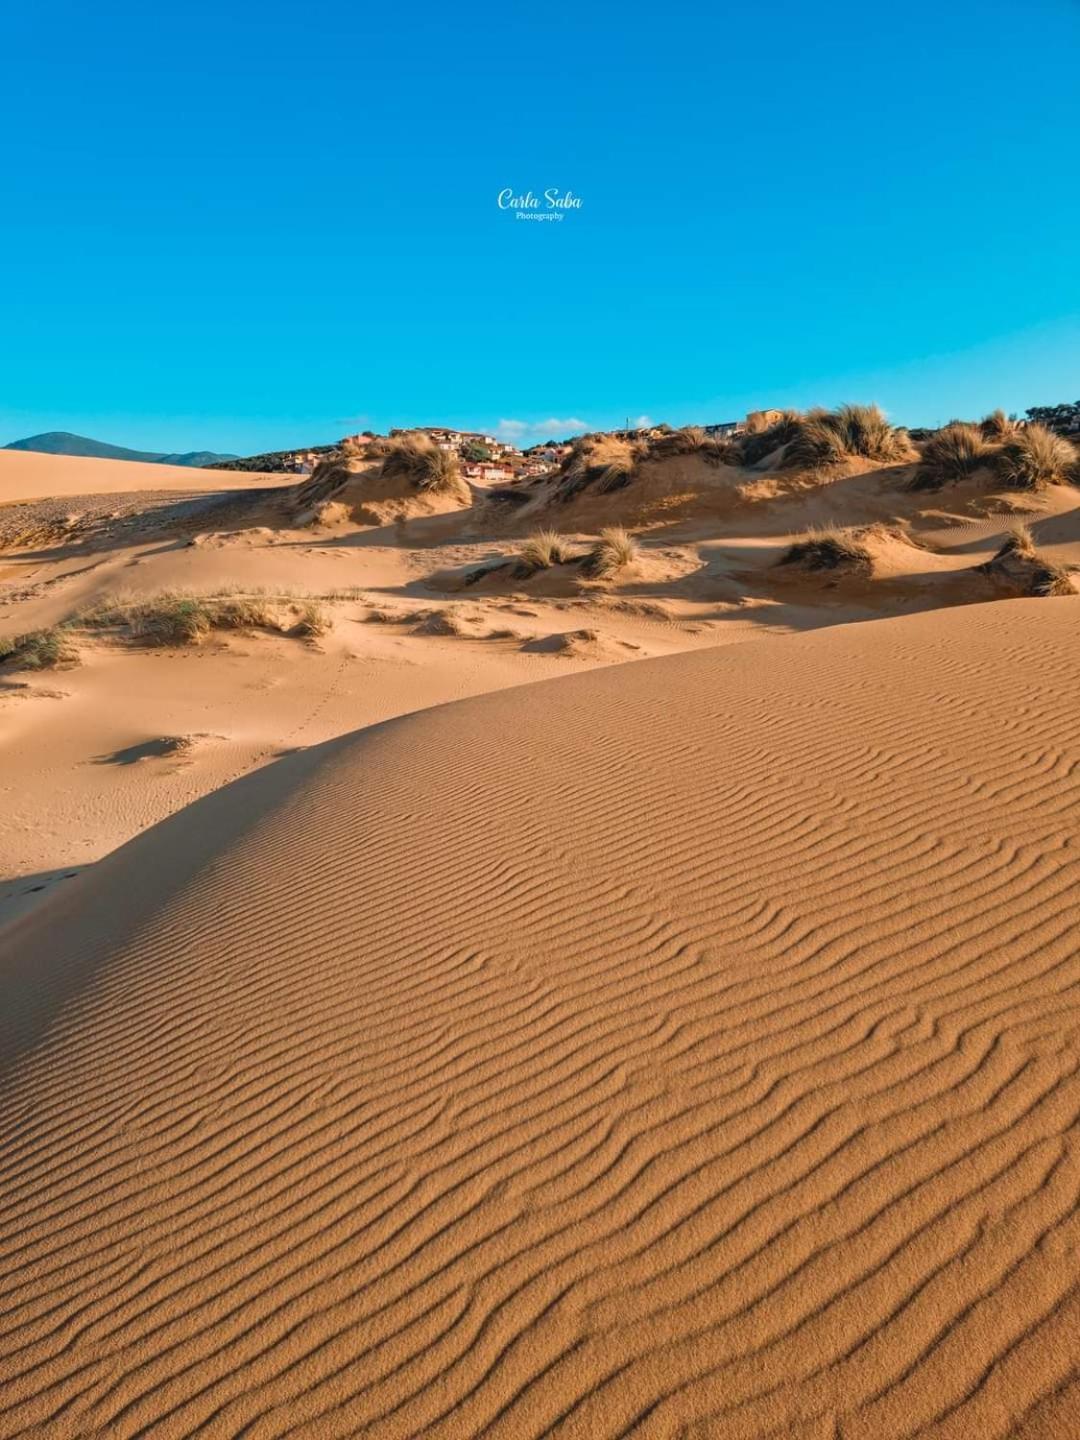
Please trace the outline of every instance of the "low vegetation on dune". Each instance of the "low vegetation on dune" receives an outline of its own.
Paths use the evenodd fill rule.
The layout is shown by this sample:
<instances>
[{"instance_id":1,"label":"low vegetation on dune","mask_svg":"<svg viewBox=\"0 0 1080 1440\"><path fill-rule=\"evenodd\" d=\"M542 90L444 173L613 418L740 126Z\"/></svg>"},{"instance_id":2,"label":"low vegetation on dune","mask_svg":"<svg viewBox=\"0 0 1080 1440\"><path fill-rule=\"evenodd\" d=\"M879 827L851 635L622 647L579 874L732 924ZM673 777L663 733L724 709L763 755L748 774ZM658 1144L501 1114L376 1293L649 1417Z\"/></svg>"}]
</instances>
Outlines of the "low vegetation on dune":
<instances>
[{"instance_id":1,"label":"low vegetation on dune","mask_svg":"<svg viewBox=\"0 0 1080 1440\"><path fill-rule=\"evenodd\" d=\"M427 435L411 433L394 437L386 442L385 452L382 462L382 474L387 478L402 478L422 493L446 495L466 501L470 498L469 488L462 476L458 457L454 452L440 449Z\"/></svg>"},{"instance_id":2,"label":"low vegetation on dune","mask_svg":"<svg viewBox=\"0 0 1080 1440\"><path fill-rule=\"evenodd\" d=\"M791 543L783 553L777 563L782 566L795 565L810 571L839 570L851 573L869 574L872 569L872 557L869 549L856 533L839 528L810 530L803 538Z\"/></svg>"},{"instance_id":3,"label":"low vegetation on dune","mask_svg":"<svg viewBox=\"0 0 1080 1440\"><path fill-rule=\"evenodd\" d=\"M573 558L569 542L558 532L552 529L541 529L529 536L521 547L515 567L515 574L520 578L527 578L540 571L566 563Z\"/></svg>"},{"instance_id":4,"label":"low vegetation on dune","mask_svg":"<svg viewBox=\"0 0 1080 1440\"><path fill-rule=\"evenodd\" d=\"M1003 483L1012 488L1036 489L1049 484L1061 484L1077 477L1078 451L1070 442L1040 424L1032 423L1018 431L1002 445L996 459L996 470Z\"/></svg>"},{"instance_id":5,"label":"low vegetation on dune","mask_svg":"<svg viewBox=\"0 0 1080 1440\"><path fill-rule=\"evenodd\" d=\"M798 411L788 409L779 420L770 426L757 422L734 444L738 462L746 467L756 465L788 444L793 438L802 417Z\"/></svg>"},{"instance_id":6,"label":"low vegetation on dune","mask_svg":"<svg viewBox=\"0 0 1080 1440\"><path fill-rule=\"evenodd\" d=\"M199 645L217 630L258 630L311 638L325 634L333 622L325 606L318 597L296 597L283 593L255 592L228 592L203 595L170 590L154 596L106 601L80 617L78 623L88 629L122 631L132 640L165 647Z\"/></svg>"},{"instance_id":7,"label":"low vegetation on dune","mask_svg":"<svg viewBox=\"0 0 1080 1440\"><path fill-rule=\"evenodd\" d=\"M645 459L659 460L677 456L696 455L712 464L738 463L737 451L729 444L708 435L703 426L689 425L653 437L649 440Z\"/></svg>"},{"instance_id":8,"label":"low vegetation on dune","mask_svg":"<svg viewBox=\"0 0 1080 1440\"><path fill-rule=\"evenodd\" d=\"M991 578L1006 585L1017 594L1039 596L1071 596L1077 593L1072 583L1069 571L1042 555L1036 547L1030 528L1024 522L1018 522L1012 528L1006 541L992 558L977 568Z\"/></svg>"},{"instance_id":9,"label":"low vegetation on dune","mask_svg":"<svg viewBox=\"0 0 1080 1440\"><path fill-rule=\"evenodd\" d=\"M978 427L982 435L990 441L1001 441L1017 433L1020 428L1019 422L1005 413L1002 409L998 408L990 413L981 420Z\"/></svg>"},{"instance_id":10,"label":"low vegetation on dune","mask_svg":"<svg viewBox=\"0 0 1080 1440\"><path fill-rule=\"evenodd\" d=\"M850 458L862 458L885 462L902 462L913 457L913 449L906 431L891 425L877 405L844 404L833 411L815 410L791 422L791 436L786 445L782 462L785 468L815 469Z\"/></svg>"},{"instance_id":11,"label":"low vegetation on dune","mask_svg":"<svg viewBox=\"0 0 1080 1440\"><path fill-rule=\"evenodd\" d=\"M927 491L940 489L946 484L961 481L992 461L996 453L995 448L979 426L959 421L955 421L930 435L923 444L919 464L911 483L911 489Z\"/></svg>"},{"instance_id":12,"label":"low vegetation on dune","mask_svg":"<svg viewBox=\"0 0 1080 1440\"><path fill-rule=\"evenodd\" d=\"M920 462L911 483L911 489L932 491L968 478L980 469L991 468L1000 483L1012 488L1034 490L1050 484L1076 482L1080 476L1080 456L1075 445L1039 423L1020 424L997 410L976 424L955 420L927 437L922 444Z\"/></svg>"},{"instance_id":13,"label":"low vegetation on dune","mask_svg":"<svg viewBox=\"0 0 1080 1440\"><path fill-rule=\"evenodd\" d=\"M583 564L584 572L592 578L605 578L632 563L638 553L637 541L624 527L609 527L601 531L598 539L586 554Z\"/></svg>"},{"instance_id":14,"label":"low vegetation on dune","mask_svg":"<svg viewBox=\"0 0 1080 1440\"><path fill-rule=\"evenodd\" d=\"M79 663L78 653L71 642L70 634L66 626L56 626L29 632L13 637L0 637L0 666L8 670L32 670L68 667Z\"/></svg>"},{"instance_id":15,"label":"low vegetation on dune","mask_svg":"<svg viewBox=\"0 0 1080 1440\"><path fill-rule=\"evenodd\" d=\"M782 468L817 469L851 458L900 463L913 458L913 447L906 430L891 425L877 405L844 404L832 411L818 408L802 413L790 409L770 425L757 424L732 445L733 457L744 466L754 466L774 455Z\"/></svg>"},{"instance_id":16,"label":"low vegetation on dune","mask_svg":"<svg viewBox=\"0 0 1080 1440\"><path fill-rule=\"evenodd\" d=\"M633 444L623 437L609 434L599 434L582 437L576 441L560 469L557 482L557 495L564 501L571 500L587 489L598 495L608 493L622 488L630 482L637 462L644 452L642 446Z\"/></svg>"},{"instance_id":17,"label":"low vegetation on dune","mask_svg":"<svg viewBox=\"0 0 1080 1440\"><path fill-rule=\"evenodd\" d=\"M316 639L324 635L332 628L332 619L325 605L317 599L308 599L298 603L295 621L290 628L290 633L306 638Z\"/></svg>"}]
</instances>

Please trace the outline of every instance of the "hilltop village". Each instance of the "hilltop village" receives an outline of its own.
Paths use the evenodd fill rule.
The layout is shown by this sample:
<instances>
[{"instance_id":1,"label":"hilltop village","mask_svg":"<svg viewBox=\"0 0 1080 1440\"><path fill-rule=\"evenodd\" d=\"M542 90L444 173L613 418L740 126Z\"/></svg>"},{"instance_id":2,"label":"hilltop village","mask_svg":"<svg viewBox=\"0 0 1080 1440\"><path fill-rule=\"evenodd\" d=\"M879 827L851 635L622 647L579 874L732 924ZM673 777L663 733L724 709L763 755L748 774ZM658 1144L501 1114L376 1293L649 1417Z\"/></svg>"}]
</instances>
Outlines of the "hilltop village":
<instances>
[{"instance_id":1,"label":"hilltop village","mask_svg":"<svg viewBox=\"0 0 1080 1440\"><path fill-rule=\"evenodd\" d=\"M464 478L481 483L505 484L520 480L541 478L554 472L570 454L577 439L590 439L590 434L557 440L553 438L524 449L483 432L460 430L446 426L391 427L388 437L393 440L408 434L426 436L439 450L456 455ZM360 457L371 443L388 438L369 429L342 437L337 443L224 459L207 468L253 472L310 475L321 462L345 455ZM712 440L732 439L749 432L760 432L779 422L785 412L769 408L750 412L743 420L714 423L699 427ZM668 424L631 427L628 423L625 428L602 432L630 442L650 442L674 431Z\"/></svg>"}]
</instances>

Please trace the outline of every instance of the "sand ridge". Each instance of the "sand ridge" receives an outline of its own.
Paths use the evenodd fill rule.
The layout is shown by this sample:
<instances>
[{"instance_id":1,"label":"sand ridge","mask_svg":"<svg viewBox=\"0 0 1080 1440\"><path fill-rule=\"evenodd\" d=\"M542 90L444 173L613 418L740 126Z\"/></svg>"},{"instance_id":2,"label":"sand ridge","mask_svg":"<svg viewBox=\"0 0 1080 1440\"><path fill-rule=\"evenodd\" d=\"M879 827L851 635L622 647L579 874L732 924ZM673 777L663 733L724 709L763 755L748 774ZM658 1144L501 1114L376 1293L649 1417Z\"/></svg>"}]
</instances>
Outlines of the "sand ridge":
<instances>
[{"instance_id":1,"label":"sand ridge","mask_svg":"<svg viewBox=\"0 0 1080 1440\"><path fill-rule=\"evenodd\" d=\"M295 482L295 477L279 474L218 470L144 462L69 456L26 451L0 450L0 504L82 496L102 493L119 494L174 490L182 493L281 486Z\"/></svg>"},{"instance_id":2,"label":"sand ridge","mask_svg":"<svg viewBox=\"0 0 1080 1440\"><path fill-rule=\"evenodd\" d=\"M1075 1433L1080 1297L1080 1049L1078 672L1072 600L1003 601L616 666L440 706L292 755L208 797L116 852L0 937L5 1074L0 1182L0 1435L592 1437L1064 1437Z\"/></svg>"}]
</instances>

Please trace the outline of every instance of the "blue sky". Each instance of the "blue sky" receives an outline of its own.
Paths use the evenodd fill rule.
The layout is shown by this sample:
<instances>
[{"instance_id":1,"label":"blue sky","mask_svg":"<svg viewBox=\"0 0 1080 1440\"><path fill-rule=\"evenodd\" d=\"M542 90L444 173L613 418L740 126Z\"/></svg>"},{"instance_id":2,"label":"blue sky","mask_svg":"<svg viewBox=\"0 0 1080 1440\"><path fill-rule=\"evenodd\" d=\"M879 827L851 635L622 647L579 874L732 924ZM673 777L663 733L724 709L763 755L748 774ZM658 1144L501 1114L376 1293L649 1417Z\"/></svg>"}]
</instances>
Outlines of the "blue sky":
<instances>
[{"instance_id":1,"label":"blue sky","mask_svg":"<svg viewBox=\"0 0 1080 1440\"><path fill-rule=\"evenodd\" d=\"M444 422L536 436L580 422L594 428L645 415L675 423L730 419L751 407L875 399L906 424L1075 398L1080 392L1080 191L1074 174L1080 126L1080 2L1059 0L741 5L552 4L376 7L334 0L279 3L51 3L3 8L0 390L0 441L58 427L144 448L253 450L330 440L353 428ZM519 222L496 196L553 187L584 202L560 223Z\"/></svg>"}]
</instances>

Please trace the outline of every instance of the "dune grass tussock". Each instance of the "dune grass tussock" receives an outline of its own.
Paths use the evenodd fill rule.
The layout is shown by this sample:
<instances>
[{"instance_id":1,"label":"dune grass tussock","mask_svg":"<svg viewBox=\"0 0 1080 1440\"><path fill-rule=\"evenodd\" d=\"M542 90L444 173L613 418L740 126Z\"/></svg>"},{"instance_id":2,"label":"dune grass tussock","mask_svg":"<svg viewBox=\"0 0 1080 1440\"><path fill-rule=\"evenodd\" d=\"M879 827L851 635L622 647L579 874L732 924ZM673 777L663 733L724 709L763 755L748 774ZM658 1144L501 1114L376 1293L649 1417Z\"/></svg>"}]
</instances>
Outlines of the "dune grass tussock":
<instances>
[{"instance_id":1,"label":"dune grass tussock","mask_svg":"<svg viewBox=\"0 0 1080 1440\"><path fill-rule=\"evenodd\" d=\"M1020 430L1003 444L996 460L996 468L999 478L1011 488L1036 489L1049 484L1065 483L1073 478L1078 460L1077 448L1063 437L1039 424L1030 424Z\"/></svg>"},{"instance_id":2,"label":"dune grass tussock","mask_svg":"<svg viewBox=\"0 0 1080 1440\"><path fill-rule=\"evenodd\" d=\"M598 539L589 550L585 558L583 567L586 574L593 578L606 578L634 561L638 550L637 541L624 527L608 527L601 531Z\"/></svg>"},{"instance_id":3,"label":"dune grass tussock","mask_svg":"<svg viewBox=\"0 0 1080 1440\"><path fill-rule=\"evenodd\" d=\"M803 419L798 411L788 409L779 421L770 426L757 426L739 439L736 446L740 463L745 466L755 465L782 447L790 443Z\"/></svg>"},{"instance_id":4,"label":"dune grass tussock","mask_svg":"<svg viewBox=\"0 0 1080 1440\"><path fill-rule=\"evenodd\" d=\"M711 464L738 463L738 456L730 445L708 435L702 426L689 425L651 438L648 442L646 456L649 460L662 460L670 457L696 454Z\"/></svg>"},{"instance_id":5,"label":"dune grass tussock","mask_svg":"<svg viewBox=\"0 0 1080 1440\"><path fill-rule=\"evenodd\" d=\"M998 408L986 415L979 423L978 427L981 434L988 440L995 442L1000 442L1018 433L1020 429L1019 423L1007 415L1002 409Z\"/></svg>"},{"instance_id":6,"label":"dune grass tussock","mask_svg":"<svg viewBox=\"0 0 1080 1440\"><path fill-rule=\"evenodd\" d=\"M900 462L912 458L913 450L906 431L892 426L877 405L844 404L833 411L815 410L792 422L792 433L787 443L782 463L785 468L814 469L854 457L886 462Z\"/></svg>"},{"instance_id":7,"label":"dune grass tussock","mask_svg":"<svg viewBox=\"0 0 1080 1440\"><path fill-rule=\"evenodd\" d=\"M1024 522L1016 522L1010 529L1008 537L993 557L977 568L995 580L1004 583L1016 594L1048 597L1055 596L1073 596L1077 593L1073 585L1069 571L1039 552L1030 529Z\"/></svg>"},{"instance_id":8,"label":"dune grass tussock","mask_svg":"<svg viewBox=\"0 0 1080 1440\"><path fill-rule=\"evenodd\" d=\"M289 632L300 637L314 639L322 637L332 628L332 618L326 607L317 599L312 598L299 603L296 607L296 618Z\"/></svg>"},{"instance_id":9,"label":"dune grass tussock","mask_svg":"<svg viewBox=\"0 0 1080 1440\"><path fill-rule=\"evenodd\" d=\"M522 545L515 567L515 574L520 578L526 578L542 570L566 563L572 558L569 542L558 532L553 529L541 529L529 536Z\"/></svg>"},{"instance_id":10,"label":"dune grass tussock","mask_svg":"<svg viewBox=\"0 0 1080 1440\"><path fill-rule=\"evenodd\" d=\"M1036 548L1033 535L1029 525L1021 520L1017 520L1010 527L1008 537L997 555L1014 554L1029 557L1036 555Z\"/></svg>"},{"instance_id":11,"label":"dune grass tussock","mask_svg":"<svg viewBox=\"0 0 1080 1440\"><path fill-rule=\"evenodd\" d=\"M777 563L782 566L795 565L810 571L841 570L850 573L870 573L872 569L872 557L869 549L855 532L838 528L808 531L804 537L791 543L783 553Z\"/></svg>"},{"instance_id":12,"label":"dune grass tussock","mask_svg":"<svg viewBox=\"0 0 1080 1440\"><path fill-rule=\"evenodd\" d=\"M0 665L8 670L33 670L71 667L79 663L79 656L71 641L67 626L54 626L33 631L12 637L0 637Z\"/></svg>"},{"instance_id":13,"label":"dune grass tussock","mask_svg":"<svg viewBox=\"0 0 1080 1440\"><path fill-rule=\"evenodd\" d=\"M911 482L912 490L938 490L946 484L963 480L980 468L991 463L996 453L994 445L989 442L980 428L968 423L955 421L933 434L924 442L918 467Z\"/></svg>"},{"instance_id":14,"label":"dune grass tussock","mask_svg":"<svg viewBox=\"0 0 1080 1440\"><path fill-rule=\"evenodd\" d=\"M382 463L382 474L387 478L403 478L420 492L446 495L467 501L471 492L461 474L458 456L451 451L440 449L428 436L418 433L411 433L389 439Z\"/></svg>"},{"instance_id":15,"label":"dune grass tussock","mask_svg":"<svg viewBox=\"0 0 1080 1440\"><path fill-rule=\"evenodd\" d=\"M586 489L599 494L609 493L622 488L631 481L637 461L642 457L643 447L632 443L623 437L605 434L583 436L575 442L558 475L557 492L562 500L570 500Z\"/></svg>"},{"instance_id":16,"label":"dune grass tussock","mask_svg":"<svg viewBox=\"0 0 1080 1440\"><path fill-rule=\"evenodd\" d=\"M323 635L332 627L332 619L320 596L294 596L285 592L223 592L215 594L198 594L180 591L165 591L153 596L132 598L118 597L106 601L79 617L77 624L89 629L122 631L135 642L166 647L200 645L216 631L244 631L259 630L310 638Z\"/></svg>"}]
</instances>

